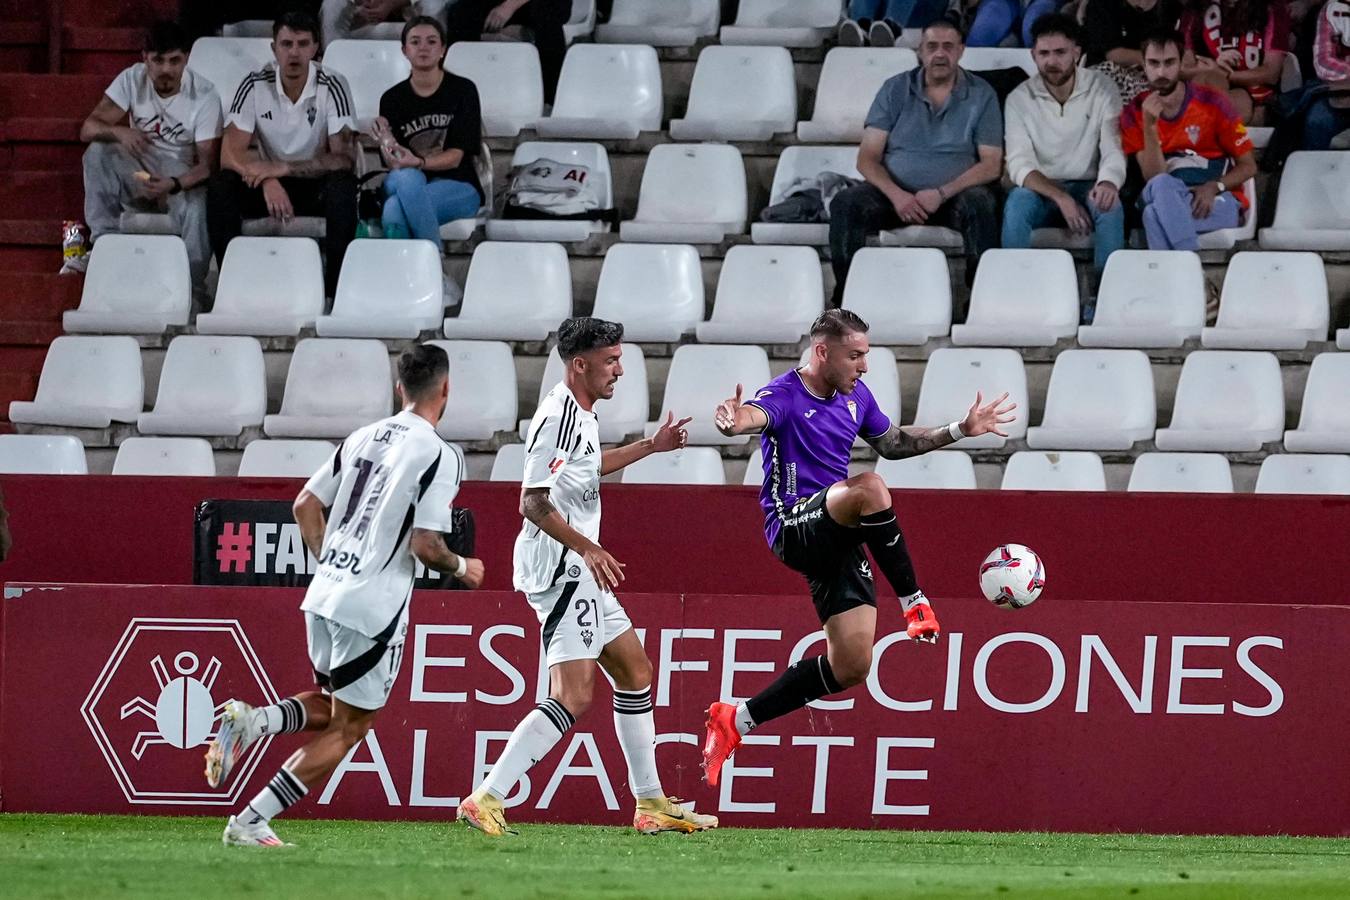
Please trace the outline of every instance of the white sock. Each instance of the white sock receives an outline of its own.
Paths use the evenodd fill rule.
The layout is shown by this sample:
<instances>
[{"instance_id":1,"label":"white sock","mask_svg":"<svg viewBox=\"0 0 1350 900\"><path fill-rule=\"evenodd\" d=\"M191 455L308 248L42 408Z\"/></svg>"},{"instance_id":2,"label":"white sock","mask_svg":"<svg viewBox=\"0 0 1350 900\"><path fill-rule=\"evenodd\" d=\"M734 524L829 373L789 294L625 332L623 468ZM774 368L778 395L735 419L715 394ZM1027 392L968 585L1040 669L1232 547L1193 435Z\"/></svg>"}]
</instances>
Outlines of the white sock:
<instances>
[{"instance_id":1,"label":"white sock","mask_svg":"<svg viewBox=\"0 0 1350 900\"><path fill-rule=\"evenodd\" d=\"M902 612L907 613L914 606L919 603L928 604L928 600L922 591L918 591L913 594L899 598L902 608Z\"/></svg>"},{"instance_id":2,"label":"white sock","mask_svg":"<svg viewBox=\"0 0 1350 900\"><path fill-rule=\"evenodd\" d=\"M269 706L253 709L254 722L262 734L271 734L290 733L302 731L307 723L307 709L297 698L291 697Z\"/></svg>"},{"instance_id":3,"label":"white sock","mask_svg":"<svg viewBox=\"0 0 1350 900\"><path fill-rule=\"evenodd\" d=\"M753 730L757 724L749 713L745 700L737 704L735 717L738 733L743 736Z\"/></svg>"},{"instance_id":4,"label":"white sock","mask_svg":"<svg viewBox=\"0 0 1350 900\"><path fill-rule=\"evenodd\" d=\"M642 799L660 798L664 796L655 760L656 735L651 695L649 686L637 691L625 691L615 690L613 703L615 729L628 767L630 788L635 797Z\"/></svg>"},{"instance_id":5,"label":"white sock","mask_svg":"<svg viewBox=\"0 0 1350 900\"><path fill-rule=\"evenodd\" d=\"M497 799L504 799L524 774L550 751L575 722L574 718L562 704L553 698L548 698L528 714L513 731L502 754L492 768L482 786Z\"/></svg>"},{"instance_id":6,"label":"white sock","mask_svg":"<svg viewBox=\"0 0 1350 900\"><path fill-rule=\"evenodd\" d=\"M309 790L293 774L283 767L259 794L238 814L237 819L241 824L250 825L269 821L302 798Z\"/></svg>"}]
</instances>

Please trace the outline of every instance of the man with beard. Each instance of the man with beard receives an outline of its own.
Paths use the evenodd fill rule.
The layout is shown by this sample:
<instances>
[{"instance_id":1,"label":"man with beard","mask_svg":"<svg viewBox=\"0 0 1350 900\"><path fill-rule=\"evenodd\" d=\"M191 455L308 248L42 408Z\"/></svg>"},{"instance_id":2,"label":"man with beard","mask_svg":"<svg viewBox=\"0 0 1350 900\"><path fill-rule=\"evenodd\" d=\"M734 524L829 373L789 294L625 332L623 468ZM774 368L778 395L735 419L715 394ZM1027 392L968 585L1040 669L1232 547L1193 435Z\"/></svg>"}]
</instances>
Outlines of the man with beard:
<instances>
[{"instance_id":1,"label":"man with beard","mask_svg":"<svg viewBox=\"0 0 1350 900\"><path fill-rule=\"evenodd\" d=\"M1150 250L1199 250L1198 234L1237 227L1250 204L1242 185L1257 172L1250 136L1226 95L1210 87L1181 81L1182 37L1174 31L1152 32L1142 43L1144 70L1151 88L1126 107L1120 121L1124 153L1135 155L1146 184L1142 194L1143 220Z\"/></svg>"}]
</instances>

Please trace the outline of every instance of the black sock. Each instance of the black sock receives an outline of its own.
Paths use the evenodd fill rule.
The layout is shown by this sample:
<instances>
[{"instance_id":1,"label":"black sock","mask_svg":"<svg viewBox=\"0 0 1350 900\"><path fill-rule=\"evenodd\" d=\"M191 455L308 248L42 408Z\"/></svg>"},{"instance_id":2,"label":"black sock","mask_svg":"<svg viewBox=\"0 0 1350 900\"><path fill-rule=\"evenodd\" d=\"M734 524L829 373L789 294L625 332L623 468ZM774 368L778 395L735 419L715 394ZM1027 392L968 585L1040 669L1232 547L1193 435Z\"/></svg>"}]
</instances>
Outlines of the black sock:
<instances>
[{"instance_id":1,"label":"black sock","mask_svg":"<svg viewBox=\"0 0 1350 900\"><path fill-rule=\"evenodd\" d=\"M787 668L782 675L767 688L754 697L746 701L746 708L757 726L768 721L794 711L823 696L839 692L841 688L835 679L828 660L823 655L808 659L804 659Z\"/></svg>"},{"instance_id":2,"label":"black sock","mask_svg":"<svg viewBox=\"0 0 1350 900\"><path fill-rule=\"evenodd\" d=\"M860 520L865 542L878 566L899 597L906 598L919 592L915 570L892 507L882 511L863 515Z\"/></svg>"}]
</instances>

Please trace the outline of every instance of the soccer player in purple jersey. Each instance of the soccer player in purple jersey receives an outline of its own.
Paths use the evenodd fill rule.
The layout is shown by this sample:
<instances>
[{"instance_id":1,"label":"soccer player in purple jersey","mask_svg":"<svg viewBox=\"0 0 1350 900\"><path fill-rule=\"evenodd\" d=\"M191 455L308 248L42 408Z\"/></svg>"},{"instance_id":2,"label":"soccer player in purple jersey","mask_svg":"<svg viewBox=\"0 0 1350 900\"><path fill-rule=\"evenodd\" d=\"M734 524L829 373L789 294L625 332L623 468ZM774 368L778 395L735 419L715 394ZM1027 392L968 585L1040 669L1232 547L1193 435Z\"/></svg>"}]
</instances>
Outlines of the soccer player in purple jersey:
<instances>
[{"instance_id":1,"label":"soccer player in purple jersey","mask_svg":"<svg viewBox=\"0 0 1350 900\"><path fill-rule=\"evenodd\" d=\"M805 576L827 640L827 655L798 661L761 693L737 705L715 702L709 708L703 763L708 784L716 786L723 764L750 730L826 696L862 683L870 672L877 616L872 573L864 545L900 598L910 639L936 643L940 630L928 600L920 589L885 483L874 471L848 477L851 448L859 435L883 457L893 459L918 455L966 438L991 433L1007 437L1000 427L1014 420L1007 393L986 405L979 394L963 421L937 427L897 426L879 407L861 378L867 372L868 324L848 309L825 311L811 327L812 352L808 363L773 380L743 404L741 387L715 411L715 425L727 436L760 433L765 474L761 492L767 542L782 562Z\"/></svg>"}]
</instances>

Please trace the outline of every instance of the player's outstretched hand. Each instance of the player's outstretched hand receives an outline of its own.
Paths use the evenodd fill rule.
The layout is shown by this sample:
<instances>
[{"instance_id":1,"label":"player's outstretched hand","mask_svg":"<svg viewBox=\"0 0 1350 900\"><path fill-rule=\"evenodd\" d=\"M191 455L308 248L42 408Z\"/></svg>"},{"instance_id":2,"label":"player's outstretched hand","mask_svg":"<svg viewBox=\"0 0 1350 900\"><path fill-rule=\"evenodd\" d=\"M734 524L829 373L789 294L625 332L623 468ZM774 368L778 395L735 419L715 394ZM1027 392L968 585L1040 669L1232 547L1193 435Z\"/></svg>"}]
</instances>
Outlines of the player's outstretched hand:
<instances>
[{"instance_id":1,"label":"player's outstretched hand","mask_svg":"<svg viewBox=\"0 0 1350 900\"><path fill-rule=\"evenodd\" d=\"M665 452L685 447L688 440L688 434L685 427L693 418L687 417L675 422L673 412L668 412L668 419L657 429L652 438L652 447L654 452Z\"/></svg>"},{"instance_id":2,"label":"player's outstretched hand","mask_svg":"<svg viewBox=\"0 0 1350 900\"><path fill-rule=\"evenodd\" d=\"M718 406L714 417L715 425L721 433L727 436L737 436L736 425L739 411L742 405L743 388L742 384L737 384L734 397L726 400Z\"/></svg>"},{"instance_id":3,"label":"player's outstretched hand","mask_svg":"<svg viewBox=\"0 0 1350 900\"><path fill-rule=\"evenodd\" d=\"M471 589L478 589L482 584L484 579L485 571L484 563L480 559L474 558L466 558L466 573L462 578L456 579Z\"/></svg>"},{"instance_id":4,"label":"player's outstretched hand","mask_svg":"<svg viewBox=\"0 0 1350 900\"><path fill-rule=\"evenodd\" d=\"M613 591L625 577L622 571L625 565L616 559L600 546L597 546L583 554L583 561L592 575L597 584L603 589Z\"/></svg>"},{"instance_id":5,"label":"player's outstretched hand","mask_svg":"<svg viewBox=\"0 0 1350 900\"><path fill-rule=\"evenodd\" d=\"M982 394L977 391L977 396L961 426L961 431L967 438L990 433L1003 437L1009 437L1000 427L1016 420L1013 414L1017 407L1016 403L1005 403L1010 395L1006 392L987 405L982 405Z\"/></svg>"}]
</instances>

